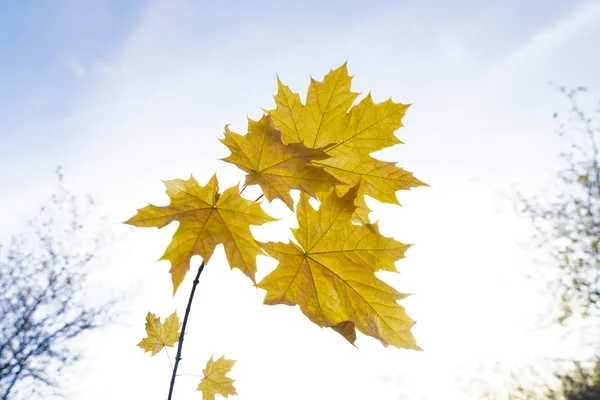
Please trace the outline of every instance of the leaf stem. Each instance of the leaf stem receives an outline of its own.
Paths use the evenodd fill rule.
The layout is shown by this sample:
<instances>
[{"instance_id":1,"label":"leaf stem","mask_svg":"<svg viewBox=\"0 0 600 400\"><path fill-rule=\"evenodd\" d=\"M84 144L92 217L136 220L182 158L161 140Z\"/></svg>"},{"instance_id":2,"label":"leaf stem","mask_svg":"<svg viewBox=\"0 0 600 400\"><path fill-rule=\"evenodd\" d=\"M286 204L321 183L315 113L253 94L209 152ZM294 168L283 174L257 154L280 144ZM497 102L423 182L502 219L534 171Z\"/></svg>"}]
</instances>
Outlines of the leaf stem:
<instances>
[{"instance_id":1,"label":"leaf stem","mask_svg":"<svg viewBox=\"0 0 600 400\"><path fill-rule=\"evenodd\" d=\"M168 400L172 400L172 395L173 391L179 363L182 357L181 356L185 331L191 307L192 302L195 292L197 286L199 281L199 278L204 268L205 264L204 259L199 268L196 276L193 282L192 288L190 294L183 321L181 334L180 334L175 362L172 374L168 396Z\"/></svg>"},{"instance_id":2,"label":"leaf stem","mask_svg":"<svg viewBox=\"0 0 600 400\"><path fill-rule=\"evenodd\" d=\"M167 357L172 370L173 370L173 364L172 362L169 354L166 347L164 347L164 350Z\"/></svg>"}]
</instances>

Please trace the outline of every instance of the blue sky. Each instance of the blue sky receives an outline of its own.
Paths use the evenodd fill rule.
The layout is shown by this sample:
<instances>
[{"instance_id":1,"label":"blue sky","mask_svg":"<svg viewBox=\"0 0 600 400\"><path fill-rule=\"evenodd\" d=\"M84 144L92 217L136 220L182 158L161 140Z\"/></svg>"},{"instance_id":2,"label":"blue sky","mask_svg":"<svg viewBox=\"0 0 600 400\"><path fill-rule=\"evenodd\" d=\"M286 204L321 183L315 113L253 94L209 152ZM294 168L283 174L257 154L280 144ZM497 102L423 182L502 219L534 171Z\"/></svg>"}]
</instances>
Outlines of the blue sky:
<instances>
[{"instance_id":1,"label":"blue sky","mask_svg":"<svg viewBox=\"0 0 600 400\"><path fill-rule=\"evenodd\" d=\"M412 105L397 136L407 144L382 151L379 158L397 161L432 186L399 194L402 208L373 204L383 233L416 245L398 265L404 274L388 280L401 290L417 294L404 302L410 315L418 321L414 332L425 352L418 353L386 349L368 338L359 338L359 352L305 321L296 309L260 306L263 293L250 287L241 275L226 268L224 256L216 254L197 301L199 313L190 330L204 334L202 344L185 343L199 361L185 368L194 374L212 353L240 360L234 369L240 398L255 399L347 398L410 399L467 398L462 387L481 365L501 364L506 371L541 354L572 354L572 344L556 342L556 332L531 332L532 324L547 300L538 294L539 285L523 277L533 256L522 249L532 231L512 213L512 184L534 193L552 179L562 142L554 134L553 112L569 106L548 81L569 86L588 85L596 99L600 96L600 53L596 49L600 33L600 4L594 1L453 1L378 1L213 2L176 0L171 2L111 1L1 2L0 7L0 171L2 236L15 231L53 188L53 168L60 163L73 190L94 194L117 234L128 237L118 245L100 281L133 289L121 325L107 329L82 344L88 359L77 371L77 378L64 381L71 398L84 400L129 397L161 398L168 364L164 357L150 359L134 346L143 332L143 319L148 309L164 316L184 303L183 297L171 299L166 265L155 262L174 227L139 232L117 224L147 202L165 202L161 180L194 176L203 184L217 169L223 188L243 178L234 168L216 160L229 154L218 141L225 124L243 133L246 115L258 119L262 108L271 108L277 75L302 97L311 75L317 79L347 60L355 91L371 93L377 102L390 97ZM185 391L194 387L194 380L181 384L181 399L200 397ZM285 210L275 201L268 209L286 218ZM501 386L502 376L487 379ZM256 230L267 237L277 231ZM265 271L274 265L263 259Z\"/></svg>"},{"instance_id":2,"label":"blue sky","mask_svg":"<svg viewBox=\"0 0 600 400\"><path fill-rule=\"evenodd\" d=\"M2 96L3 124L14 129L23 125L25 108L39 117L50 121L65 118L67 111L74 107L74 101L81 96L87 86L85 81L76 79L79 74L72 58L93 59L97 57L105 58L113 56L118 50L120 43L125 40L140 11L136 9L129 9L115 3L63 1L48 3L22 2L4 3L1 18L1 30L0 49L3 59L0 82L5 89Z\"/></svg>"},{"instance_id":3,"label":"blue sky","mask_svg":"<svg viewBox=\"0 0 600 400\"><path fill-rule=\"evenodd\" d=\"M180 59L199 60L206 64L233 63L241 59L252 61L275 49L284 50L317 40L334 41L346 35L350 46L360 25L375 27L366 33L373 41L370 53L362 56L382 61L396 53L425 60L418 67L421 77L460 74L459 67L452 71L438 71L433 58L441 45L456 46L455 42L436 44L440 33L451 32L454 37L447 40L459 41L478 57L462 67L475 72L492 65L541 28L550 25L574 9L573 3L560 1L548 2L483 2L459 2L449 9L441 2L326 2L263 2L252 7L233 2L225 2L218 7L207 2L186 3L176 0L165 14L178 17L176 26L162 27L153 39L157 53L166 50ZM148 5L144 2L66 1L43 3L23 1L3 4L0 28L0 54L5 61L0 67L0 84L3 89L0 99L3 137L10 135L12 148L17 140L25 151L37 158L41 150L51 145L56 152L73 139L61 124L77 107L77 103L91 88L104 63L108 64L117 57L129 38L134 37ZM160 60L144 67L144 73L158 74L171 60ZM265 70L271 76L272 67Z\"/></svg>"}]
</instances>

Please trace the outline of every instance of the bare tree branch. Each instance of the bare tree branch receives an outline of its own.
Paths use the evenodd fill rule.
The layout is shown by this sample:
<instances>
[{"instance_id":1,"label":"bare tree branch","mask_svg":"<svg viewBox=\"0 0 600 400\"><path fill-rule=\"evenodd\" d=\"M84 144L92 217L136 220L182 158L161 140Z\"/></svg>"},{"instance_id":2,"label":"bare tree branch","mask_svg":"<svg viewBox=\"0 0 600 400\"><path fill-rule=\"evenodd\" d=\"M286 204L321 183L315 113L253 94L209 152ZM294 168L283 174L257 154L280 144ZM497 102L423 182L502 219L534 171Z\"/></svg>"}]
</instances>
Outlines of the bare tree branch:
<instances>
[{"instance_id":1,"label":"bare tree branch","mask_svg":"<svg viewBox=\"0 0 600 400\"><path fill-rule=\"evenodd\" d=\"M97 221L91 219L90 208L92 204L89 200L86 209L82 209L81 199L73 195L62 186L62 172L58 170L59 189L30 222L26 231L11 238L8 242L0 247L0 399L13 398L27 389L35 389L56 386L57 371L77 360L79 355L70 346L71 340L90 330L98 328L108 321L108 307L112 302L92 305L83 293L88 272L99 256L99 248L105 239Z\"/></svg>"}]
</instances>

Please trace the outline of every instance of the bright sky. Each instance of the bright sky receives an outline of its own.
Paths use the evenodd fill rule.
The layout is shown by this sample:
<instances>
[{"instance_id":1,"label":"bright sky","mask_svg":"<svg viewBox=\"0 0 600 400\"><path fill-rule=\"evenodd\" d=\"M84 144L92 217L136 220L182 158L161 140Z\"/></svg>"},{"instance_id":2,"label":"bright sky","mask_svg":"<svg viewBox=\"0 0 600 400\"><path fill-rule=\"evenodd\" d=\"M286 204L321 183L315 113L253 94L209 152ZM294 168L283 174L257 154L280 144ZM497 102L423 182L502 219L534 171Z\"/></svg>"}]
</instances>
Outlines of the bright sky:
<instances>
[{"instance_id":1,"label":"bright sky","mask_svg":"<svg viewBox=\"0 0 600 400\"><path fill-rule=\"evenodd\" d=\"M263 293L238 271L230 271L220 246L201 278L190 321L180 372L199 375L211 354L239 360L231 373L241 400L347 399L410 400L468 398L465 389L476 377L501 387L503 373L537 356L573 356L573 343L557 340L557 332L534 330L536 320L546 303L537 291L540 285L524 278L533 257L522 249L532 232L512 211L513 184L533 194L552 178L561 144L554 134L553 112L567 110L568 104L548 81L569 86L586 85L600 97L600 2L552 0L464 1L345 1L243 2L173 1L137 2L57 0L51 3L5 2L0 5L0 236L16 231L54 187L54 166L63 165L67 183L74 191L94 194L120 239L100 277L104 286L130 290L117 325L96 332L81 343L85 358L62 383L67 400L96 400L128 398L166 399L171 370L165 354L151 358L134 345L144 336L144 317L148 310L166 317L176 307L182 315L192 279L189 275L173 300L167 262L156 263L175 228L135 229L118 224L148 202L166 204L162 180L195 176L203 185L216 169L222 188L243 180L243 173L218 160L229 153L218 141L226 123L236 132L245 132L245 117L260 118L262 108L272 108L277 75L296 92L305 93L310 75L317 79L347 60L355 92L371 92L376 102L388 98L412 105L397 136L407 144L382 151L377 157L395 161L432 186L398 194L403 207L373 205L383 233L415 245L398 265L403 275L382 277L401 291L416 294L402 303L418 324L412 329L424 353L382 347L375 339L359 336L356 350L336 334L311 324L296 308L262 306ZM202 398L195 390L199 377L178 377L176 395L179 400ZM254 230L264 238L280 239L284 226ZM274 262L259 258L259 279L274 267ZM287 216L279 201L264 207L276 215Z\"/></svg>"}]
</instances>

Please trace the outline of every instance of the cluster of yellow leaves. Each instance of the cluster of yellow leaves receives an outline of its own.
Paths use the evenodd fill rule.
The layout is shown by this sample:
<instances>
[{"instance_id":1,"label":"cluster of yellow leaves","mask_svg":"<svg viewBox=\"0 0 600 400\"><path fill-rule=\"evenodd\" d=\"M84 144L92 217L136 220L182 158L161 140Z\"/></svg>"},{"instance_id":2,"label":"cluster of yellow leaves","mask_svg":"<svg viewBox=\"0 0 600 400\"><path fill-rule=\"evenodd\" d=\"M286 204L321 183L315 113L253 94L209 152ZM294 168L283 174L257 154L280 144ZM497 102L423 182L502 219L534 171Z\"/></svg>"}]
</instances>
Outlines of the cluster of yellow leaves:
<instances>
[{"instance_id":1,"label":"cluster of yellow leaves","mask_svg":"<svg viewBox=\"0 0 600 400\"><path fill-rule=\"evenodd\" d=\"M168 206L145 206L126 223L137 226L161 228L175 221L181 223L161 259L170 261L174 294L186 275L192 255L199 255L208 262L217 244L223 244L230 268L238 268L254 282L257 255L266 253L279 261L278 267L256 285L266 291L265 304L297 305L310 320L321 327L330 327L353 344L356 338L356 330L378 339L385 346L390 344L400 348L419 349L410 330L414 323L397 301L405 297L375 275L378 270L396 272L395 262L402 258L409 245L381 235L377 224L370 221L365 195L385 203L398 204L396 192L425 184L394 163L375 159L372 153L401 142L393 133L402 126L402 119L409 105L386 101L376 104L369 94L353 106L359 94L351 91L351 79L345 64L326 75L322 82L311 79L305 103L278 79L278 91L275 97L276 108L268 111L259 121L248 120L248 132L244 136L233 132L226 126L222 142L232 153L224 159L246 172L245 185L259 185L268 201L279 199L294 211L294 203L289 190L298 190L302 193L295 209L299 227L292 232L296 243L256 242L249 227L276 220L262 210L259 202L242 198L237 184L219 193L216 175L203 187L192 177L186 181L177 179L164 182L171 202ZM211 360L205 371L206 379L219 375L229 364ZM321 205L316 209L309 204L310 197L318 199ZM207 382L205 396L210 396L211 387Z\"/></svg>"},{"instance_id":2,"label":"cluster of yellow leaves","mask_svg":"<svg viewBox=\"0 0 600 400\"><path fill-rule=\"evenodd\" d=\"M397 204L396 192L425 184L394 163L378 160L370 154L401 142L393 133L400 127L408 105L387 101L376 104L369 95L352 107L359 94L350 90L351 80L345 64L326 75L322 83L312 79L308 90L306 104L278 79L278 92L275 97L276 107L257 122L249 120L248 133L244 136L232 132L226 127L223 142L232 152L225 160L236 165L247 173L245 185L259 184L269 202L278 197L292 209L293 202L288 191L295 189L301 190L301 198L296 210L299 228L292 230L297 243L259 243L266 253L280 262L277 268L257 285L266 290L265 304L299 305L303 313L318 326L330 327L354 344L357 330L378 339L385 345L414 349L419 349L410 331L414 322L396 301L406 297L374 275L377 270L396 271L395 262L402 257L409 246L381 235L376 223L371 223L364 195L383 202ZM318 212L308 204L309 195L321 201Z\"/></svg>"},{"instance_id":3,"label":"cluster of yellow leaves","mask_svg":"<svg viewBox=\"0 0 600 400\"><path fill-rule=\"evenodd\" d=\"M359 94L350 90L352 78L348 74L346 63L342 66L329 72L321 83L311 78L305 105L303 105L298 94L294 93L278 79L278 92L275 97L276 108L269 111L275 127L281 131L283 143L301 143L311 148L327 147L325 151L329 158L313 161L314 165L323 167L326 171L345 184L336 186L338 193L343 194L355 185L360 184L357 200L358 210L354 217L355 220L369 223L368 212L363 195L368 195L382 202L397 204L396 191L426 185L409 172L399 167L394 163L375 159L369 154L402 142L394 135L394 131L403 126L401 120L410 105L395 103L390 99L381 103L374 103L369 93L358 105L352 106Z\"/></svg>"}]
</instances>

